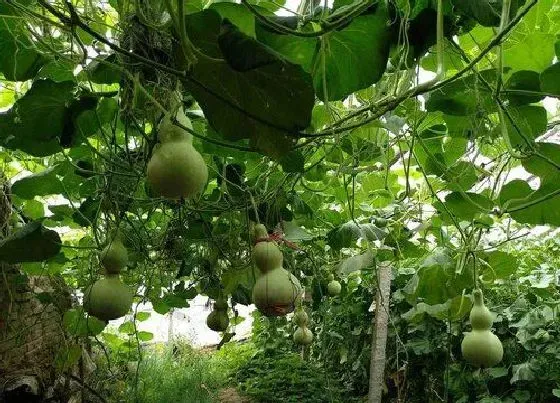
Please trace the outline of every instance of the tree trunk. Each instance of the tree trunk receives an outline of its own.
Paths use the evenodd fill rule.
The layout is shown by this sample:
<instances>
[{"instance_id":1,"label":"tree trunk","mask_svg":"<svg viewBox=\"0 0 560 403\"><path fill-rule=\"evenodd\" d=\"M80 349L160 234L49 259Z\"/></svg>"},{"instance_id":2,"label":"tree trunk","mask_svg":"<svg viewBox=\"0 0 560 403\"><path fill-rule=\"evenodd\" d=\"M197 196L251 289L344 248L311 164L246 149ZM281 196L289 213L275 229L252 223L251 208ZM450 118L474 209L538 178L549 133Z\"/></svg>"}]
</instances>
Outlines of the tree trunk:
<instances>
[{"instance_id":1,"label":"tree trunk","mask_svg":"<svg viewBox=\"0 0 560 403\"><path fill-rule=\"evenodd\" d=\"M386 355L386 348L388 324L389 312L389 302L391 278L391 268L390 263L387 262L378 264L378 287L376 301L374 325L374 329L372 337L372 343L370 365L369 392L368 397L368 403L380 403L382 398L382 394L384 383L384 379Z\"/></svg>"}]
</instances>

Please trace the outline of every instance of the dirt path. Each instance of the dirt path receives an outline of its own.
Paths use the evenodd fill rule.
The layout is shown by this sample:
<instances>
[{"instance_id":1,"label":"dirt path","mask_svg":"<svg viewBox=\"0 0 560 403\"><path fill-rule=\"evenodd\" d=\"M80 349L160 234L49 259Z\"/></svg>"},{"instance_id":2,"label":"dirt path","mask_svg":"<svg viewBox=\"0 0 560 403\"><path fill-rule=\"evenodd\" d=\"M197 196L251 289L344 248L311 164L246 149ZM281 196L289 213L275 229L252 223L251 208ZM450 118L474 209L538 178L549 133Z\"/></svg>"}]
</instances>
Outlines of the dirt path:
<instances>
[{"instance_id":1,"label":"dirt path","mask_svg":"<svg viewBox=\"0 0 560 403\"><path fill-rule=\"evenodd\" d=\"M251 401L246 397L240 395L238 391L234 387L222 389L219 393L218 398L219 403L251 403Z\"/></svg>"}]
</instances>

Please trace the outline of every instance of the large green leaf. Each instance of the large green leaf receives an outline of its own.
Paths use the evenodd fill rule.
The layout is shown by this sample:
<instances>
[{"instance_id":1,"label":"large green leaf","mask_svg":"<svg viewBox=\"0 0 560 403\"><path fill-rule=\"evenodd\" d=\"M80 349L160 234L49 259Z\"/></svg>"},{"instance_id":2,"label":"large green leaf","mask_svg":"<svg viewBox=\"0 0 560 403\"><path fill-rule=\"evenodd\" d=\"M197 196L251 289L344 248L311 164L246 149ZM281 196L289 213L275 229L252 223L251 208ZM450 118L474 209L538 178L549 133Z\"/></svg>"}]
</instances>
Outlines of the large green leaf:
<instances>
[{"instance_id":1,"label":"large green leaf","mask_svg":"<svg viewBox=\"0 0 560 403\"><path fill-rule=\"evenodd\" d=\"M487 281L502 279L507 279L510 275L514 274L519 266L519 263L514 256L502 251L493 251L488 253L484 257L485 262L486 260L488 266L484 265L481 266L483 279Z\"/></svg>"},{"instance_id":2,"label":"large green leaf","mask_svg":"<svg viewBox=\"0 0 560 403\"><path fill-rule=\"evenodd\" d=\"M44 261L58 254L61 248L61 239L57 232L46 228L42 225L41 221L34 221L27 224L0 244L0 261L4 261L9 263L32 262Z\"/></svg>"},{"instance_id":3,"label":"large green leaf","mask_svg":"<svg viewBox=\"0 0 560 403\"><path fill-rule=\"evenodd\" d=\"M540 76L540 86L543 92L548 93L555 95L560 95L560 63L555 63L542 72Z\"/></svg>"},{"instance_id":4,"label":"large green leaf","mask_svg":"<svg viewBox=\"0 0 560 403\"><path fill-rule=\"evenodd\" d=\"M473 220L477 214L481 214L493 207L493 203L486 197L480 194L469 192L462 193L458 192L452 192L445 197L445 202L441 203L437 202L435 206L443 217L450 221L448 214L452 214L456 219L468 221Z\"/></svg>"},{"instance_id":5,"label":"large green leaf","mask_svg":"<svg viewBox=\"0 0 560 403\"><path fill-rule=\"evenodd\" d=\"M430 93L429 97L426 103L426 109L429 111L441 111L449 115L461 116L475 114L481 110L492 111L496 110L496 102L493 100L492 95L480 81L478 74L472 74L450 83ZM491 84L496 80L496 71L492 69L480 71L479 75Z\"/></svg>"},{"instance_id":6,"label":"large green leaf","mask_svg":"<svg viewBox=\"0 0 560 403\"><path fill-rule=\"evenodd\" d=\"M36 44L31 39L24 19L20 19L16 11L9 6L3 5L0 11L0 56L0 71L6 79L13 81L24 81L33 78L42 66L49 60L42 52L38 51Z\"/></svg>"},{"instance_id":7,"label":"large green leaf","mask_svg":"<svg viewBox=\"0 0 560 403\"><path fill-rule=\"evenodd\" d=\"M12 193L24 199L32 199L36 196L42 196L62 193L64 189L60 180L57 175L58 171L56 165L41 172L23 178L15 182L12 187Z\"/></svg>"},{"instance_id":8,"label":"large green leaf","mask_svg":"<svg viewBox=\"0 0 560 403\"><path fill-rule=\"evenodd\" d=\"M9 112L0 116L0 140L6 148L19 149L35 156L45 156L60 151L59 140L67 123L67 104L73 99L74 83L70 82L57 83L50 80L41 80L35 82L30 90L21 98L17 101Z\"/></svg>"},{"instance_id":9,"label":"large green leaf","mask_svg":"<svg viewBox=\"0 0 560 403\"><path fill-rule=\"evenodd\" d=\"M507 109L510 117L506 117L506 121L510 142L514 148L526 147L528 145L532 144L533 140L545 133L547 129L547 122L548 122L546 109L544 107L532 105L526 105Z\"/></svg>"},{"instance_id":10,"label":"large green leaf","mask_svg":"<svg viewBox=\"0 0 560 403\"><path fill-rule=\"evenodd\" d=\"M540 95L541 90L541 86L539 73L534 71L522 70L513 73L506 83L505 88L507 92L506 97L510 102L511 105L522 105L537 102L544 98L544 95Z\"/></svg>"},{"instance_id":11,"label":"large green leaf","mask_svg":"<svg viewBox=\"0 0 560 403\"><path fill-rule=\"evenodd\" d=\"M276 34L258 24L256 30L258 39L282 54L292 62L301 64L306 70L312 74L316 93L321 100L342 100L355 91L366 88L380 80L386 68L389 54L391 32L387 10L382 6L378 6L375 13L362 15L353 19L351 23L343 28L335 30L323 35L322 39ZM326 95L324 90L326 85Z\"/></svg>"},{"instance_id":12,"label":"large green leaf","mask_svg":"<svg viewBox=\"0 0 560 403\"><path fill-rule=\"evenodd\" d=\"M560 194L553 197L546 197L558 190L558 183L543 183L537 191L532 190L528 183L522 180L514 180L505 185L500 193L499 200L502 207L507 211L512 210L510 214L512 218L521 223L540 225L551 225L560 226Z\"/></svg>"},{"instance_id":13,"label":"large green leaf","mask_svg":"<svg viewBox=\"0 0 560 403\"><path fill-rule=\"evenodd\" d=\"M194 15L198 22L188 29L204 29L203 33L194 31L193 40L216 37L227 61L205 58L201 58L195 66L192 75L186 82L188 88L200 105L211 126L225 137L234 140L248 138L255 147L274 157L279 157L290 150L298 131L309 127L314 100L314 94L310 76L298 66L283 59L230 24L220 24L220 20L215 11L209 10ZM217 33L223 30L218 39ZM204 25L200 20L207 20Z\"/></svg>"}]
</instances>

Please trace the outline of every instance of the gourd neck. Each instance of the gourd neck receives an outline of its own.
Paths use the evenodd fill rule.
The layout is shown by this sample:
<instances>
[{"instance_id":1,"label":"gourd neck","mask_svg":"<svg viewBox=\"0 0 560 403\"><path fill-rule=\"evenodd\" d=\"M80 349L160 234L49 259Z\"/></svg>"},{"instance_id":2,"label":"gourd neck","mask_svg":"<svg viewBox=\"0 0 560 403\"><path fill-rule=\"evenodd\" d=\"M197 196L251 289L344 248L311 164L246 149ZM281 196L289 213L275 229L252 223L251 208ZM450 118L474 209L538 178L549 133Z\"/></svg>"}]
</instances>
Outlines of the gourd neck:
<instances>
[{"instance_id":1,"label":"gourd neck","mask_svg":"<svg viewBox=\"0 0 560 403\"><path fill-rule=\"evenodd\" d=\"M477 289L473 291L474 305L477 306L481 307L484 306L484 300L482 292L480 289Z\"/></svg>"}]
</instances>

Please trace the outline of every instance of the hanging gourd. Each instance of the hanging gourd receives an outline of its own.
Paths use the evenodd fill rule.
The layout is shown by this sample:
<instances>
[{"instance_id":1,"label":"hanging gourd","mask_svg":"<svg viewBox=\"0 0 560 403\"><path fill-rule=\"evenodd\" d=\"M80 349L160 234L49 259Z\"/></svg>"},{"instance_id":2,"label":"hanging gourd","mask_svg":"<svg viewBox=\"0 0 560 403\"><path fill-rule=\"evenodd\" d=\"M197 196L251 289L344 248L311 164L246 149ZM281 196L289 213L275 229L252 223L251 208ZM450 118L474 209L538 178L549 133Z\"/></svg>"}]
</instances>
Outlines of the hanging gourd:
<instances>
[{"instance_id":1,"label":"hanging gourd","mask_svg":"<svg viewBox=\"0 0 560 403\"><path fill-rule=\"evenodd\" d=\"M222 332L226 330L229 324L229 318L227 312L228 307L227 303L224 299L220 298L216 302L212 311L208 316L206 322L207 326L212 330L218 332Z\"/></svg>"},{"instance_id":2,"label":"hanging gourd","mask_svg":"<svg viewBox=\"0 0 560 403\"><path fill-rule=\"evenodd\" d=\"M490 331L493 322L491 313L484 304L482 291L479 288L473 291L474 303L470 313L470 319L472 327L472 331L467 333L462 341L461 348L463 357L474 366L488 368L494 366L502 360L503 356L503 347L498 337Z\"/></svg>"},{"instance_id":3,"label":"hanging gourd","mask_svg":"<svg viewBox=\"0 0 560 403\"><path fill-rule=\"evenodd\" d=\"M173 124L170 115L166 115L160 125L158 133L160 143L155 146L150 160L147 166L147 180L155 194L171 199L188 198L202 191L208 179L208 170L203 158L193 146L191 133ZM186 127L192 129L192 124L180 106L176 118L179 123Z\"/></svg>"},{"instance_id":4,"label":"hanging gourd","mask_svg":"<svg viewBox=\"0 0 560 403\"><path fill-rule=\"evenodd\" d=\"M313 338L313 334L307 326L308 322L308 316L304 310L300 308L294 315L293 320L297 327L296 331L294 332L293 339L295 344L302 345L308 345L312 343Z\"/></svg>"},{"instance_id":5,"label":"hanging gourd","mask_svg":"<svg viewBox=\"0 0 560 403\"><path fill-rule=\"evenodd\" d=\"M268 316L283 316L293 311L298 300L300 299L302 290L299 282L296 277L282 267L283 261L283 256L275 242L269 239L265 226L261 224L255 225L256 242L257 242L253 250L254 261L261 274L257 280L253 289L252 298L259 311Z\"/></svg>"},{"instance_id":6,"label":"hanging gourd","mask_svg":"<svg viewBox=\"0 0 560 403\"><path fill-rule=\"evenodd\" d=\"M86 289L84 293L84 307L85 311L101 320L106 321L116 319L125 315L130 310L133 300L133 293L131 289L120 280L118 274L109 274L104 278L100 279Z\"/></svg>"},{"instance_id":7,"label":"hanging gourd","mask_svg":"<svg viewBox=\"0 0 560 403\"><path fill-rule=\"evenodd\" d=\"M115 237L109 241L108 245L100 252L100 262L107 274L118 274L128 263L128 252L122 241L120 233L117 233Z\"/></svg>"},{"instance_id":8,"label":"hanging gourd","mask_svg":"<svg viewBox=\"0 0 560 403\"><path fill-rule=\"evenodd\" d=\"M329 296L333 297L339 295L341 291L342 287L339 281L335 280L333 275L331 273L329 276L329 282L327 286L327 289Z\"/></svg>"}]
</instances>

